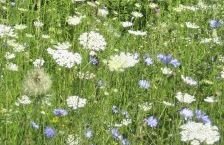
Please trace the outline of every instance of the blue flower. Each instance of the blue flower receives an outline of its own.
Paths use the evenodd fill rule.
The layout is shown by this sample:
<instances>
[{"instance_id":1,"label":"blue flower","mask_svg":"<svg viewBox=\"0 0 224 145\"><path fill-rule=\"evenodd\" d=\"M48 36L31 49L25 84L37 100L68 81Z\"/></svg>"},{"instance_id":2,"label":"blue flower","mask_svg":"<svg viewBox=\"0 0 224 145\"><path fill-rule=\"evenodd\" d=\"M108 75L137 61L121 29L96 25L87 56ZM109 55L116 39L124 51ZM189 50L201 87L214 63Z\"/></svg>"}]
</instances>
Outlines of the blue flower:
<instances>
[{"instance_id":1,"label":"blue flower","mask_svg":"<svg viewBox=\"0 0 224 145\"><path fill-rule=\"evenodd\" d=\"M119 140L123 138L122 135L120 135L118 128L112 128L111 131L113 138L116 138L114 139Z\"/></svg>"},{"instance_id":2,"label":"blue flower","mask_svg":"<svg viewBox=\"0 0 224 145\"><path fill-rule=\"evenodd\" d=\"M145 57L144 60L145 64L148 65L152 65L153 64L153 60L149 57Z\"/></svg>"},{"instance_id":3,"label":"blue flower","mask_svg":"<svg viewBox=\"0 0 224 145\"><path fill-rule=\"evenodd\" d=\"M157 55L157 57L161 62L165 64L169 64L173 58L172 59L172 55L168 54L170 55L166 55L161 54Z\"/></svg>"},{"instance_id":4,"label":"blue flower","mask_svg":"<svg viewBox=\"0 0 224 145\"><path fill-rule=\"evenodd\" d=\"M222 25L222 21L216 20L210 20L209 23L211 28L217 28L221 26Z\"/></svg>"},{"instance_id":5,"label":"blue flower","mask_svg":"<svg viewBox=\"0 0 224 145\"><path fill-rule=\"evenodd\" d=\"M44 131L44 135L48 138L51 138L55 136L56 134L55 130L54 129L50 127L46 127Z\"/></svg>"},{"instance_id":6,"label":"blue flower","mask_svg":"<svg viewBox=\"0 0 224 145\"><path fill-rule=\"evenodd\" d=\"M59 109L54 109L53 113L55 114L53 115L60 116L65 116L69 113L64 109L58 108Z\"/></svg>"},{"instance_id":7,"label":"blue flower","mask_svg":"<svg viewBox=\"0 0 224 145\"><path fill-rule=\"evenodd\" d=\"M149 81L145 80L139 80L139 82L138 83L140 88L147 89L151 86L150 85Z\"/></svg>"},{"instance_id":8,"label":"blue flower","mask_svg":"<svg viewBox=\"0 0 224 145\"><path fill-rule=\"evenodd\" d=\"M130 142L125 138L124 137L121 141L121 144L124 145L130 145Z\"/></svg>"},{"instance_id":9,"label":"blue flower","mask_svg":"<svg viewBox=\"0 0 224 145\"><path fill-rule=\"evenodd\" d=\"M196 110L195 113L196 117L200 122L201 120L204 124L208 124L206 123L211 124L211 120L209 119L208 115L207 115L203 112L200 110Z\"/></svg>"},{"instance_id":10,"label":"blue flower","mask_svg":"<svg viewBox=\"0 0 224 145\"><path fill-rule=\"evenodd\" d=\"M32 128L37 129L39 129L39 125L37 124L33 121L31 123Z\"/></svg>"},{"instance_id":11,"label":"blue flower","mask_svg":"<svg viewBox=\"0 0 224 145\"><path fill-rule=\"evenodd\" d=\"M88 58L90 59L90 63L94 65L98 65L99 64L99 60L97 56L92 56L92 55Z\"/></svg>"},{"instance_id":12,"label":"blue flower","mask_svg":"<svg viewBox=\"0 0 224 145\"><path fill-rule=\"evenodd\" d=\"M176 59L172 59L174 60L171 60L170 65L171 63L174 67L178 67L182 64Z\"/></svg>"},{"instance_id":13,"label":"blue flower","mask_svg":"<svg viewBox=\"0 0 224 145\"><path fill-rule=\"evenodd\" d=\"M168 54L169 55L160 54L156 56L158 57L157 58L163 63L167 65L170 64L174 66L175 67L179 67L181 64L178 60L173 58L172 55Z\"/></svg>"},{"instance_id":14,"label":"blue flower","mask_svg":"<svg viewBox=\"0 0 224 145\"><path fill-rule=\"evenodd\" d=\"M184 117L185 120L192 119L193 115L194 117L193 111L187 108L183 108L180 112L180 115Z\"/></svg>"},{"instance_id":15,"label":"blue flower","mask_svg":"<svg viewBox=\"0 0 224 145\"><path fill-rule=\"evenodd\" d=\"M148 126L152 127L153 128L157 126L158 122L158 120L153 116L152 116L148 117L148 118L144 120Z\"/></svg>"}]
</instances>

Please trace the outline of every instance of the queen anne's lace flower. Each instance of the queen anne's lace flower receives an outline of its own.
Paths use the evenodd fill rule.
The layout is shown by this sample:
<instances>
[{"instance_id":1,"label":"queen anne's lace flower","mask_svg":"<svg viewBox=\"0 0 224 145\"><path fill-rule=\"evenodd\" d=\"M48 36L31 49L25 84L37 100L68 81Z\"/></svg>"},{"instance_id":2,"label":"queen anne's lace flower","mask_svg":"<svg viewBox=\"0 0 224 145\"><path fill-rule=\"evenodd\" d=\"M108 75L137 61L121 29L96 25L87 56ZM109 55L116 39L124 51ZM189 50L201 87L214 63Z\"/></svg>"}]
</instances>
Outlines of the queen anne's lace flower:
<instances>
[{"instance_id":1,"label":"queen anne's lace flower","mask_svg":"<svg viewBox=\"0 0 224 145\"><path fill-rule=\"evenodd\" d=\"M11 37L15 37L17 35L14 33L14 29L10 26L5 25L1 24L0 25L0 38L3 37L7 37L7 36Z\"/></svg>"},{"instance_id":2,"label":"queen anne's lace flower","mask_svg":"<svg viewBox=\"0 0 224 145\"><path fill-rule=\"evenodd\" d=\"M213 144L218 141L219 141L220 137L217 126L213 126L209 124L206 124L194 122L187 122L187 123L180 126L180 128L182 131L180 132L181 136L181 141L186 142L191 142L192 145L195 141L196 139L199 143L204 144Z\"/></svg>"},{"instance_id":3,"label":"queen anne's lace flower","mask_svg":"<svg viewBox=\"0 0 224 145\"><path fill-rule=\"evenodd\" d=\"M139 61L139 60L134 57L136 56L130 53L126 53L122 52L118 55L111 56L108 62L109 70L112 71L124 71L124 69L135 66Z\"/></svg>"},{"instance_id":4,"label":"queen anne's lace flower","mask_svg":"<svg viewBox=\"0 0 224 145\"><path fill-rule=\"evenodd\" d=\"M96 32L92 31L88 32L86 32L80 35L79 40L80 44L86 49L92 50L95 51L101 51L105 49L107 43L106 42L103 36L100 34Z\"/></svg>"},{"instance_id":5,"label":"queen anne's lace flower","mask_svg":"<svg viewBox=\"0 0 224 145\"><path fill-rule=\"evenodd\" d=\"M86 104L87 100L83 98L81 98L78 96L69 96L66 101L67 101L67 105L73 109L73 110L77 110L76 109L84 107Z\"/></svg>"},{"instance_id":6,"label":"queen anne's lace flower","mask_svg":"<svg viewBox=\"0 0 224 145\"><path fill-rule=\"evenodd\" d=\"M47 50L50 55L51 55L58 65L63 67L72 68L74 65L82 63L81 62L82 58L80 54L78 53L74 53L67 50L68 49L72 46L67 42L63 42L65 43L59 43L56 45L54 45L54 48L56 48L56 50L49 48Z\"/></svg>"},{"instance_id":7,"label":"queen anne's lace flower","mask_svg":"<svg viewBox=\"0 0 224 145\"><path fill-rule=\"evenodd\" d=\"M177 98L179 102L188 103L189 104L195 101L196 101L195 97L190 95L186 93L178 92L175 97Z\"/></svg>"}]
</instances>

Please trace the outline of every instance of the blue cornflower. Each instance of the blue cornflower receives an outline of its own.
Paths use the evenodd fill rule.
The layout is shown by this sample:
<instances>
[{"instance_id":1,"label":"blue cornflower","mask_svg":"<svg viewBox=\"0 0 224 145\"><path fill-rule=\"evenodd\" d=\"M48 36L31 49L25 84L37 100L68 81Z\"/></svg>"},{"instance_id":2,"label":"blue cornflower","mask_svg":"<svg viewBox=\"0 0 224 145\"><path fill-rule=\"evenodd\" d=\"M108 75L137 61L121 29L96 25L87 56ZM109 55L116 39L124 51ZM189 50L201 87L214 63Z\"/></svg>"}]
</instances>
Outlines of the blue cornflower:
<instances>
[{"instance_id":1,"label":"blue cornflower","mask_svg":"<svg viewBox=\"0 0 224 145\"><path fill-rule=\"evenodd\" d=\"M149 81L145 80L139 80L139 82L138 83L140 88L147 89L151 86L150 85Z\"/></svg>"},{"instance_id":2,"label":"blue cornflower","mask_svg":"<svg viewBox=\"0 0 224 145\"><path fill-rule=\"evenodd\" d=\"M123 138L122 135L120 135L118 128L112 128L111 131L113 138L116 138L114 139L119 140Z\"/></svg>"},{"instance_id":3,"label":"blue cornflower","mask_svg":"<svg viewBox=\"0 0 224 145\"><path fill-rule=\"evenodd\" d=\"M200 121L201 121L206 124L209 123L207 124L211 124L211 120L209 119L208 115L206 115L203 111L199 110L195 110L195 114L197 119Z\"/></svg>"},{"instance_id":4,"label":"blue cornflower","mask_svg":"<svg viewBox=\"0 0 224 145\"><path fill-rule=\"evenodd\" d=\"M163 63L167 65L170 64L174 66L175 67L179 67L181 64L178 60L173 58L172 55L168 54L169 55L160 54L156 56L158 57L157 58Z\"/></svg>"},{"instance_id":5,"label":"blue cornflower","mask_svg":"<svg viewBox=\"0 0 224 145\"><path fill-rule=\"evenodd\" d=\"M170 65L171 63L174 67L178 67L182 64L176 59L174 59L170 61Z\"/></svg>"},{"instance_id":6,"label":"blue cornflower","mask_svg":"<svg viewBox=\"0 0 224 145\"><path fill-rule=\"evenodd\" d=\"M209 23L211 28L217 28L221 26L222 25L222 21L216 20L210 20Z\"/></svg>"},{"instance_id":7,"label":"blue cornflower","mask_svg":"<svg viewBox=\"0 0 224 145\"><path fill-rule=\"evenodd\" d=\"M33 121L31 123L32 128L37 129L39 129L39 125L37 124Z\"/></svg>"},{"instance_id":8,"label":"blue cornflower","mask_svg":"<svg viewBox=\"0 0 224 145\"><path fill-rule=\"evenodd\" d=\"M162 62L165 64L169 64L173 58L172 59L172 55L168 54L168 55L159 54L158 56L157 54L157 58Z\"/></svg>"},{"instance_id":9,"label":"blue cornflower","mask_svg":"<svg viewBox=\"0 0 224 145\"><path fill-rule=\"evenodd\" d=\"M149 57L145 57L144 60L145 64L148 65L152 65L153 64L153 60Z\"/></svg>"},{"instance_id":10,"label":"blue cornflower","mask_svg":"<svg viewBox=\"0 0 224 145\"><path fill-rule=\"evenodd\" d=\"M124 137L121 141L121 144L124 145L130 145L130 142L125 138Z\"/></svg>"},{"instance_id":11,"label":"blue cornflower","mask_svg":"<svg viewBox=\"0 0 224 145\"><path fill-rule=\"evenodd\" d=\"M50 127L46 127L44 131L44 135L48 138L51 138L55 136L56 134L55 130L54 129Z\"/></svg>"},{"instance_id":12,"label":"blue cornflower","mask_svg":"<svg viewBox=\"0 0 224 145\"><path fill-rule=\"evenodd\" d=\"M98 57L93 55L92 57L92 55L88 58L90 59L90 63L94 65L98 65L99 64L99 60Z\"/></svg>"},{"instance_id":13,"label":"blue cornflower","mask_svg":"<svg viewBox=\"0 0 224 145\"><path fill-rule=\"evenodd\" d=\"M183 108L180 112L180 115L184 117L185 120L192 119L193 115L194 117L193 111L187 108Z\"/></svg>"},{"instance_id":14,"label":"blue cornflower","mask_svg":"<svg viewBox=\"0 0 224 145\"><path fill-rule=\"evenodd\" d=\"M64 109L58 108L59 109L54 109L53 113L55 114L53 115L60 116L65 116L69 113Z\"/></svg>"},{"instance_id":15,"label":"blue cornflower","mask_svg":"<svg viewBox=\"0 0 224 145\"><path fill-rule=\"evenodd\" d=\"M148 118L144 120L147 124L149 126L153 128L157 126L158 122L158 120L153 116L152 116L148 117Z\"/></svg>"}]
</instances>

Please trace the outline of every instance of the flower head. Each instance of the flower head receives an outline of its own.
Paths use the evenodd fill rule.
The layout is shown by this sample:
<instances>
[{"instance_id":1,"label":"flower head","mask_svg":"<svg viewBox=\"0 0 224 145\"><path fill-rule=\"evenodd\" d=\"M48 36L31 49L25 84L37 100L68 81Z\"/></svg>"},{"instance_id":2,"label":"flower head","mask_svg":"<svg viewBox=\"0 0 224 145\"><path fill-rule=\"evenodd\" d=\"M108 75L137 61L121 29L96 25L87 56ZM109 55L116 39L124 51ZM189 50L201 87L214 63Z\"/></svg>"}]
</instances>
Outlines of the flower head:
<instances>
[{"instance_id":1,"label":"flower head","mask_svg":"<svg viewBox=\"0 0 224 145\"><path fill-rule=\"evenodd\" d=\"M54 129L50 127L46 127L44 131L44 135L48 138L51 138L55 136L56 134L55 130Z\"/></svg>"},{"instance_id":2,"label":"flower head","mask_svg":"<svg viewBox=\"0 0 224 145\"><path fill-rule=\"evenodd\" d=\"M82 48L95 51L103 51L105 48L107 43L106 42L103 36L100 34L94 31L89 31L91 32L86 32L80 35L79 40L80 44L84 47Z\"/></svg>"},{"instance_id":3,"label":"flower head","mask_svg":"<svg viewBox=\"0 0 224 145\"><path fill-rule=\"evenodd\" d=\"M27 94L36 96L45 94L50 90L52 83L52 82L49 75L42 69L41 69L37 68L39 69L34 69L28 72L27 76L25 78L23 85L24 92Z\"/></svg>"},{"instance_id":4,"label":"flower head","mask_svg":"<svg viewBox=\"0 0 224 145\"><path fill-rule=\"evenodd\" d=\"M153 116L152 116L148 117L148 118L144 120L147 125L153 128L157 126L158 122L158 120Z\"/></svg>"},{"instance_id":5,"label":"flower head","mask_svg":"<svg viewBox=\"0 0 224 145\"><path fill-rule=\"evenodd\" d=\"M59 109L54 109L53 113L55 114L53 115L60 116L65 116L69 113L64 109L58 108Z\"/></svg>"},{"instance_id":6,"label":"flower head","mask_svg":"<svg viewBox=\"0 0 224 145\"><path fill-rule=\"evenodd\" d=\"M150 85L149 81L145 80L139 80L139 82L138 83L140 88L147 89L151 86Z\"/></svg>"}]
</instances>

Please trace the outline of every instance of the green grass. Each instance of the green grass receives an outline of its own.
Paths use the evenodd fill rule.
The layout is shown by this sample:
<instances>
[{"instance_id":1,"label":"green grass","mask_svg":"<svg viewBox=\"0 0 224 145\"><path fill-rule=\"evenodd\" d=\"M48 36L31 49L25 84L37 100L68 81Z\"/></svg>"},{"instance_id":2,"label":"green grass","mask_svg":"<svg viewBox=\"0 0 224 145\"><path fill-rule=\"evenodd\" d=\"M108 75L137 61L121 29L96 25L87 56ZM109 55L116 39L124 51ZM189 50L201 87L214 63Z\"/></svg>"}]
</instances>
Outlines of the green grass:
<instances>
[{"instance_id":1,"label":"green grass","mask_svg":"<svg viewBox=\"0 0 224 145\"><path fill-rule=\"evenodd\" d=\"M182 145L179 126L185 122L178 112L182 107L187 107L193 110L200 109L207 113L213 124L219 128L220 140L217 144L223 145L224 130L223 121L224 114L223 99L224 82L219 76L224 64L217 59L224 55L223 46L214 43L200 44L201 38L211 38L214 30L223 42L224 26L215 30L210 27L208 22L212 19L223 19L224 5L223 0L209 1L203 1L208 5L215 4L217 8L205 10L176 12L172 10L180 4L189 5L197 4L196 0L170 0L157 2L161 11L158 15L149 6L149 0L141 0L141 8L137 8L133 5L138 1L115 0L111 1L100 0L100 6L92 7L84 2L75 5L69 0L55 1L42 1L42 5L35 10L34 2L29 0L16 1L14 6L10 6L10 2L0 3L0 24L13 26L17 24L25 24L28 28L18 32L17 42L26 46L25 52L15 53L16 57L11 60L5 59L5 52L13 52L13 48L5 43L12 38L0 38L0 145L64 145L69 134L77 135L80 139L80 144L110 145L121 144L111 136L110 128L123 119L122 115L112 114L112 106L115 105L129 113L132 123L119 129L120 132L125 135L132 145ZM28 71L33 69L33 61L39 57L45 60L44 68L51 77L53 83L52 88L48 94L42 95L40 101L44 102L44 98L50 98L51 107L42 102L39 106L35 103L25 106L16 106L15 102L23 95L23 81ZM58 66L47 52L47 48L51 47L58 42L68 41L72 44L71 51L80 53L83 59L81 64L70 69ZM98 66L90 65L88 51L82 48L78 39L81 34L95 29L106 38L107 46L105 51L99 52L98 57L100 61ZM103 61L120 52L138 53L141 59L135 67L127 69L123 72L111 72ZM181 62L181 67L176 68L170 67L175 75L168 77L162 74L161 69L165 65L158 61L156 57L159 53L171 54ZM141 11L145 17L134 20L133 30L147 31L147 36L142 37L130 35L120 24L121 21L131 21L131 11ZM75 110L70 109L66 103L67 96L79 96L87 99L86 107ZM189 104L179 103L175 96L178 91L185 92L195 96L196 102ZM74 15L76 11L86 16L78 26L69 26L66 21L66 17ZM144 119L152 115L160 119L157 128L150 128L144 123ZM181 79L181 75L190 76L199 82L195 88L185 84ZM58 134L53 138L49 139L44 136L43 131L46 126L52 126ZM76 74L80 71L84 72L89 71L97 76L90 80L79 79ZM67 109L69 114L64 117L55 117L52 111L59 107ZM140 79L150 80L151 88L147 90L139 88L138 83ZM106 6L110 14L105 18L97 16L97 9ZM146 101L153 104L151 110L144 112L138 106ZM142 58L147 53L154 61L153 66L146 66ZM203 99L212 95L218 97L218 102L211 104L204 102ZM200 25L200 29L188 29L184 24L189 21ZM18 71L11 71L7 69L7 65L10 61L18 65ZM43 28L38 29L33 26L33 22L39 19L44 24ZM85 137L86 128L92 128L93 136L90 140ZM40 126L39 130L33 129L30 125L31 120L37 122ZM106 86L101 89L96 85L99 80L106 81ZM164 107L163 101L175 103L174 107ZM41 34L49 35L50 39L42 39ZM213 84L205 84L205 80L213 81ZM32 34L34 38L28 38L25 34ZM29 96L33 102L36 96ZM18 9L23 8L28 10L24 12ZM40 112L45 111L45 116ZM117 11L117 15L112 12ZM119 90L114 93L114 89ZM106 91L110 95L105 95Z\"/></svg>"}]
</instances>

